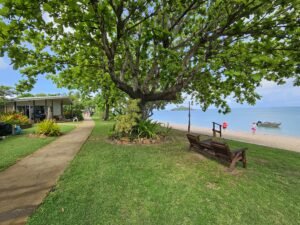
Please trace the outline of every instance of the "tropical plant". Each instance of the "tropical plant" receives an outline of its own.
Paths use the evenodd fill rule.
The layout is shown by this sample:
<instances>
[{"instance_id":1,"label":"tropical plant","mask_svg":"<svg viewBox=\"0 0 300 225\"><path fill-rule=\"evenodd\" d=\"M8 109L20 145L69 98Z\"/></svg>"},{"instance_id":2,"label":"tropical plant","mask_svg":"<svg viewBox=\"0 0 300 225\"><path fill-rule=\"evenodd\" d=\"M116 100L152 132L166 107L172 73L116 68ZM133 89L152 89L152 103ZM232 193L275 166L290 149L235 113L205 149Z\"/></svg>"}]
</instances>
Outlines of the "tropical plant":
<instances>
[{"instance_id":1,"label":"tropical plant","mask_svg":"<svg viewBox=\"0 0 300 225\"><path fill-rule=\"evenodd\" d=\"M13 125L26 125L30 123L30 122L27 116L26 116L21 113L3 113L1 114L0 115L0 121L3 122Z\"/></svg>"},{"instance_id":2,"label":"tropical plant","mask_svg":"<svg viewBox=\"0 0 300 225\"><path fill-rule=\"evenodd\" d=\"M138 103L140 101L136 100L128 100L126 109L123 115L120 115L116 116L115 121L116 121L113 130L114 128L114 134L117 136L130 136L133 130L133 127L137 125L141 117L140 118Z\"/></svg>"},{"instance_id":3,"label":"tropical plant","mask_svg":"<svg viewBox=\"0 0 300 225\"><path fill-rule=\"evenodd\" d=\"M37 134L49 136L57 136L61 135L61 133L60 128L55 121L56 120L45 120L41 122L37 125L36 132Z\"/></svg>"},{"instance_id":4,"label":"tropical plant","mask_svg":"<svg viewBox=\"0 0 300 225\"><path fill-rule=\"evenodd\" d=\"M160 130L160 124L157 122L153 122L153 121L149 119L143 120L143 119L139 121L136 126L133 127L133 133L139 138L155 138L158 134Z\"/></svg>"}]
</instances>

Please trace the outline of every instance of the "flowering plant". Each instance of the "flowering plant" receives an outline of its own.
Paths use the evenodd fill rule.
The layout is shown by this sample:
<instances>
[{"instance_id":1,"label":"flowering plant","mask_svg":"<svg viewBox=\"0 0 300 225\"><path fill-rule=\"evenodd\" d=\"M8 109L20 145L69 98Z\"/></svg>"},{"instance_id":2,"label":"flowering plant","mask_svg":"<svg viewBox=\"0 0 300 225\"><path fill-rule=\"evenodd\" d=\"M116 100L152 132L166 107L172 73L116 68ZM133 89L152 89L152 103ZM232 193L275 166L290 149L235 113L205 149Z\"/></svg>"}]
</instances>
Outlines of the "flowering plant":
<instances>
[{"instance_id":1,"label":"flowering plant","mask_svg":"<svg viewBox=\"0 0 300 225\"><path fill-rule=\"evenodd\" d=\"M13 125L25 125L30 123L29 119L24 115L20 113L4 113L0 114L0 122L4 122Z\"/></svg>"}]
</instances>

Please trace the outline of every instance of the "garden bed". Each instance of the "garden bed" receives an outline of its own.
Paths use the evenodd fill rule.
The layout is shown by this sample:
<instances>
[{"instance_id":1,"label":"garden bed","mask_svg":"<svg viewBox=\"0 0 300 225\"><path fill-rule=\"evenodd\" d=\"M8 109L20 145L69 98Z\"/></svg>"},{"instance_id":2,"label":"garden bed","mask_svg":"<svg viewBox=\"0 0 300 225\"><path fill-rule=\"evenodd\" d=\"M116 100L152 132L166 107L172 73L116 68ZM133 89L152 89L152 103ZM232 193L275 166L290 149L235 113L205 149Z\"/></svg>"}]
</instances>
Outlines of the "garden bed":
<instances>
[{"instance_id":1,"label":"garden bed","mask_svg":"<svg viewBox=\"0 0 300 225\"><path fill-rule=\"evenodd\" d=\"M166 136L158 136L155 138L139 138L131 139L128 137L124 137L117 139L110 139L113 143L122 145L123 144L127 145L128 144L144 144L148 145L153 144L160 144L166 141Z\"/></svg>"}]
</instances>

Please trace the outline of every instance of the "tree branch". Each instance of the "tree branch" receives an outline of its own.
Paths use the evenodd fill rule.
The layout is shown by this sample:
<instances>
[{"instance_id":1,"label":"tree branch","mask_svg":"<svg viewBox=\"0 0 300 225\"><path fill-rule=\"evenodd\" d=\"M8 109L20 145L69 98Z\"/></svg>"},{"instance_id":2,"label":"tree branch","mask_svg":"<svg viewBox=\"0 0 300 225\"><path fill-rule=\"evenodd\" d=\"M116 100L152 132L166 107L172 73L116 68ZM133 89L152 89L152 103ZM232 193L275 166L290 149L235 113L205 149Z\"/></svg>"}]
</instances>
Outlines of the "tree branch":
<instances>
[{"instance_id":1,"label":"tree branch","mask_svg":"<svg viewBox=\"0 0 300 225\"><path fill-rule=\"evenodd\" d=\"M192 10L193 7L197 2L199 6L200 5L205 2L206 2L206 0L202 1L193 0L192 2L186 9L177 19L171 26L168 30L170 31L176 26L180 23L180 22L185 16L188 12Z\"/></svg>"}]
</instances>

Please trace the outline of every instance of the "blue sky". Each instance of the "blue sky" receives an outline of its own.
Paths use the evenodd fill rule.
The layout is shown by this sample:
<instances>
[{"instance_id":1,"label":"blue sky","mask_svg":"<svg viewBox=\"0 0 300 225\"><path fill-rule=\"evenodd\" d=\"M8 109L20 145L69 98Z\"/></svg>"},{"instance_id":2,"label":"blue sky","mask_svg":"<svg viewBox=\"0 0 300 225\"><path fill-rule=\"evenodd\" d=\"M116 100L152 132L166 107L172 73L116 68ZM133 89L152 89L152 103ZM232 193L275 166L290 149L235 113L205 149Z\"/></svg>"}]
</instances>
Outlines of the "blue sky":
<instances>
[{"instance_id":1,"label":"blue sky","mask_svg":"<svg viewBox=\"0 0 300 225\"><path fill-rule=\"evenodd\" d=\"M6 57L1 58L0 56L0 85L10 86L14 87L17 82L18 84L18 80L22 79L21 75L18 71L14 70L10 64L10 60ZM38 81L35 86L31 93L35 94L40 93L52 94L57 93L66 93L69 91L66 89L57 88L55 84L50 80L46 79L45 76L41 75L39 76L38 77Z\"/></svg>"},{"instance_id":2,"label":"blue sky","mask_svg":"<svg viewBox=\"0 0 300 225\"><path fill-rule=\"evenodd\" d=\"M292 85L293 81L289 79L286 84L279 86L272 82L266 81L262 81L262 86L257 89L258 93L262 96L262 100L258 101L255 107L267 107L290 106L300 106L300 87L295 87ZM14 70L10 64L10 60L6 57L0 59L0 85L13 86L19 81L22 77L18 71ZM38 81L35 86L31 93L49 93L66 93L69 91L67 89L63 89L57 88L55 84L50 80L48 80L42 75L38 77ZM250 107L247 105L241 105L234 102L234 100L229 98L228 101L229 105L233 108L246 107ZM169 109L174 107L174 105L169 105L167 108ZM186 102L182 105L187 105L187 100Z\"/></svg>"}]
</instances>

